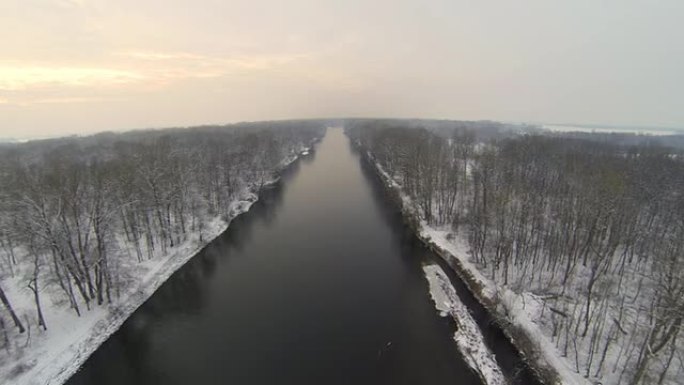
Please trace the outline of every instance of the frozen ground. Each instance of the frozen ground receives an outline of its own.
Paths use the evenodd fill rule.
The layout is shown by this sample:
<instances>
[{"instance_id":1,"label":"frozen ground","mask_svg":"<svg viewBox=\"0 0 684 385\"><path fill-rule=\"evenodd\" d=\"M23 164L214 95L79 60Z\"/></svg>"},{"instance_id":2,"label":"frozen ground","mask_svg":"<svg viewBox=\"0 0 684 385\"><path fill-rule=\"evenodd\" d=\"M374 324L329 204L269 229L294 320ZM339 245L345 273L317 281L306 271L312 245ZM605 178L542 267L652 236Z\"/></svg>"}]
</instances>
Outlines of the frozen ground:
<instances>
[{"instance_id":1,"label":"frozen ground","mask_svg":"<svg viewBox=\"0 0 684 385\"><path fill-rule=\"evenodd\" d=\"M107 306L96 306L89 310L84 309L80 317L57 295L46 290L41 291L43 309L48 327L47 332L32 326L27 333L19 334L13 340L11 351L0 355L0 382L16 384L63 384L107 338L174 273L211 241L226 230L233 218L248 211L258 197L246 186L232 203L229 219L213 218L202 231L202 242L198 234L191 235L183 242L168 250L166 255L158 255L141 263L135 262L135 256L124 260L130 260L127 290ZM34 318L35 309L32 292L22 282L23 271L19 271L14 278L9 277L2 281L3 288L20 318ZM285 167L297 159L299 155L293 155L283 160L280 167ZM135 254L130 250L121 250L122 253ZM309 149L305 148L299 154L308 153ZM35 325L33 321L24 323Z\"/></svg>"}]
</instances>

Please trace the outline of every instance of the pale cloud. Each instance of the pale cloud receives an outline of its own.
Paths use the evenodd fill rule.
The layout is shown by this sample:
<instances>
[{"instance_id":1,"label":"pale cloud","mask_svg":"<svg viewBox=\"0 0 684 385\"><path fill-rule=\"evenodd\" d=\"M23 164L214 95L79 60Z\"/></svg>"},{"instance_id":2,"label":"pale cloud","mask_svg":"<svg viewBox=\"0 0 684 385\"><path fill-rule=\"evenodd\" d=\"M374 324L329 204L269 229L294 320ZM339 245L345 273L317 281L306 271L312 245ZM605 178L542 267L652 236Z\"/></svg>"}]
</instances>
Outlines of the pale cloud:
<instances>
[{"instance_id":1,"label":"pale cloud","mask_svg":"<svg viewBox=\"0 0 684 385\"><path fill-rule=\"evenodd\" d=\"M267 0L150 0L0 0L0 132L44 134L48 131L71 132L181 124L185 125L256 119L338 116L380 116L665 125L683 125L684 47L675 37L684 35L684 1L664 0L647 4L639 0L549 2L540 0L501 2L390 0L361 1Z\"/></svg>"},{"instance_id":2,"label":"pale cloud","mask_svg":"<svg viewBox=\"0 0 684 385\"><path fill-rule=\"evenodd\" d=\"M59 66L54 67L46 66L0 66L0 90L7 91L19 91L36 88L53 87L102 87L122 85L143 80L144 76L136 72L123 70L104 68L77 67Z\"/></svg>"},{"instance_id":3,"label":"pale cloud","mask_svg":"<svg viewBox=\"0 0 684 385\"><path fill-rule=\"evenodd\" d=\"M61 7L68 8L81 8L85 6L86 6L87 2L86 0L53 0L52 2L56 5Z\"/></svg>"},{"instance_id":4,"label":"pale cloud","mask_svg":"<svg viewBox=\"0 0 684 385\"><path fill-rule=\"evenodd\" d=\"M328 49L317 52L269 54L254 55L238 54L226 57L202 55L185 52L129 52L124 54L130 57L153 62L155 67L148 74L149 79L156 79L167 85L174 81L187 79L226 78L237 77L250 78L269 76L312 83L331 90L350 91L358 91L364 89L368 81L352 71L342 69L335 65L334 58L330 58Z\"/></svg>"},{"instance_id":5,"label":"pale cloud","mask_svg":"<svg viewBox=\"0 0 684 385\"><path fill-rule=\"evenodd\" d=\"M90 102L104 100L100 97L88 96L50 96L56 91L67 95L77 90L90 90L97 95L106 89L141 92L152 91L171 86L175 83L197 79L201 79L262 76L270 72L283 72L293 74L301 69L291 64L300 63L311 57L310 54L235 55L226 57L206 55L188 52L164 51L126 51L112 54L110 62L117 67L113 68L74 64L70 65L41 65L16 63L4 64L0 63L0 91L12 92L15 97L4 99L4 104L28 105L33 104L57 104ZM41 96L41 91L47 93Z\"/></svg>"},{"instance_id":6,"label":"pale cloud","mask_svg":"<svg viewBox=\"0 0 684 385\"><path fill-rule=\"evenodd\" d=\"M52 97L50 98L41 98L33 99L22 101L21 100L15 101L11 101L7 100L7 104L14 104L20 106L27 106L35 104L75 104L90 103L110 101L117 100L114 98L90 97Z\"/></svg>"},{"instance_id":7,"label":"pale cloud","mask_svg":"<svg viewBox=\"0 0 684 385\"><path fill-rule=\"evenodd\" d=\"M96 67L80 65L37 65L16 63L8 65L0 63L0 91L20 91L30 89L48 87L107 87L107 86L168 84L176 80L219 77L239 73L259 72L277 70L311 56L307 54L256 55L236 55L228 57L209 56L185 52L161 52L134 51L113 54L121 60L115 62L119 68Z\"/></svg>"},{"instance_id":8,"label":"pale cloud","mask_svg":"<svg viewBox=\"0 0 684 385\"><path fill-rule=\"evenodd\" d=\"M238 54L227 56L214 56L185 52L130 51L120 53L116 55L139 61L147 61L163 69L175 69L181 74L190 70L206 69L206 74L199 73L198 77L206 77L219 76L223 74L228 74L236 70L271 70L312 57L313 55L309 53L279 54L270 54L254 55Z\"/></svg>"},{"instance_id":9,"label":"pale cloud","mask_svg":"<svg viewBox=\"0 0 684 385\"><path fill-rule=\"evenodd\" d=\"M125 52L120 52L115 55L125 57L136 59L149 60L156 60L160 61L167 60L188 59L195 60L206 60L207 56L195 54L184 52L177 52L135 51L129 51Z\"/></svg>"},{"instance_id":10,"label":"pale cloud","mask_svg":"<svg viewBox=\"0 0 684 385\"><path fill-rule=\"evenodd\" d=\"M60 5L76 7L82 7L86 5L87 4L87 0L56 0L56 3Z\"/></svg>"}]
</instances>

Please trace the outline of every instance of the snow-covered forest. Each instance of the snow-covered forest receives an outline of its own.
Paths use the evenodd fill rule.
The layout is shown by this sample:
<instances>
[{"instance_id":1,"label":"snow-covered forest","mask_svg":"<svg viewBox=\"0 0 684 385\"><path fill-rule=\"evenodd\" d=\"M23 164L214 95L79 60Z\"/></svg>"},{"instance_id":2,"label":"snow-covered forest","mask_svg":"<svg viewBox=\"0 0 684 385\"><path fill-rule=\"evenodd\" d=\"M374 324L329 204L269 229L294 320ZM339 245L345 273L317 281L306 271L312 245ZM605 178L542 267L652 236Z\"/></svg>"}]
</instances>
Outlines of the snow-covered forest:
<instances>
[{"instance_id":1,"label":"snow-covered forest","mask_svg":"<svg viewBox=\"0 0 684 385\"><path fill-rule=\"evenodd\" d=\"M444 248L458 251L461 243L466 266L474 266L474 275L482 278L482 295L489 298L502 323L525 333L534 346L521 346L532 362L551 368L564 383L643 384L676 384L684 375L684 342L679 338L684 312L684 163L679 150L631 139L630 144L532 133L481 136L465 123L437 130L416 128L397 121L357 121L347 126L349 136L410 203L411 221L436 237L443 233Z\"/></svg>"},{"instance_id":2,"label":"snow-covered forest","mask_svg":"<svg viewBox=\"0 0 684 385\"><path fill-rule=\"evenodd\" d=\"M65 368L45 369L50 365L74 365L86 358L59 357L88 354L94 347L66 349L72 344L93 342L91 334L112 329L103 324L114 318L119 322L147 297L161 282L160 275L168 276L200 247L219 234L235 216L247 209L263 186L274 181L281 169L307 151L325 132L321 122L292 121L130 132L121 134L105 133L83 138L63 138L8 145L0 148L0 347L0 377L30 382L44 375L46 381ZM122 307L136 295L133 306ZM94 339L101 342L107 335Z\"/></svg>"}]
</instances>

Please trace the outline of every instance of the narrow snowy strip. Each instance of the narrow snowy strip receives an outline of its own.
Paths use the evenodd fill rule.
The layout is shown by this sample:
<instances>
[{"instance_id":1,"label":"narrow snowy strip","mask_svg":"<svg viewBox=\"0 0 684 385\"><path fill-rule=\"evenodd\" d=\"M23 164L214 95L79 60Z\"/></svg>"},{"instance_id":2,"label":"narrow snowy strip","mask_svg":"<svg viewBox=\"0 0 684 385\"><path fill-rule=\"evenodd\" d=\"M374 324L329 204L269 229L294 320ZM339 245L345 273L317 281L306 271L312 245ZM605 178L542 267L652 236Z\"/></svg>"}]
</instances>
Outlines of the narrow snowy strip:
<instances>
[{"instance_id":1,"label":"narrow snowy strip","mask_svg":"<svg viewBox=\"0 0 684 385\"><path fill-rule=\"evenodd\" d=\"M459 299L454 288L443 270L438 265L430 264L422 267L429 284L430 292L436 307L443 317L449 315L455 320L457 327L454 338L460 351L471 368L476 371L485 384L490 385L508 384L494 357L485 344L480 330L467 308Z\"/></svg>"},{"instance_id":2,"label":"narrow snowy strip","mask_svg":"<svg viewBox=\"0 0 684 385\"><path fill-rule=\"evenodd\" d=\"M469 251L465 241L459 236L447 240L448 231L435 229L422 222L420 233L421 238L429 240L451 257L456 258L463 269L467 271L482 289L481 293L489 300L494 300L498 297L508 320L514 325L521 329L540 351L545 363L555 370L564 385L586 385L590 382L584 378L571 367L569 361L561 356L559 351L540 329L532 319L535 312L531 305L534 301L525 301L522 296L505 287L500 288L491 280L485 277L469 259Z\"/></svg>"}]
</instances>

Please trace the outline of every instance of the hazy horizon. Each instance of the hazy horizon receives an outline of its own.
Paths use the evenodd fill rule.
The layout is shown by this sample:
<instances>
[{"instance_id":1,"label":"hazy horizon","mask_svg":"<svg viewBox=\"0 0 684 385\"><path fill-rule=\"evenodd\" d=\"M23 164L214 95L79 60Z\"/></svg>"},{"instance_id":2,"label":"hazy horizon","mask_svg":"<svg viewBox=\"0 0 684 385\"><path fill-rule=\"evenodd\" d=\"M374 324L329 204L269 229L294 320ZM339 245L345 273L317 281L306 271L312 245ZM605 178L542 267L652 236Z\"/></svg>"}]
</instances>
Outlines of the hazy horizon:
<instances>
[{"instance_id":1,"label":"hazy horizon","mask_svg":"<svg viewBox=\"0 0 684 385\"><path fill-rule=\"evenodd\" d=\"M268 0L150 2L86 0L4 0L0 6L0 29L5 37L0 44L0 138L34 138L113 131L266 120L351 117L381 117L503 121L668 128L684 128L683 95L684 37L684 3L672 0L653 3L626 1L551 3L539 0L489 3L458 1L429 1L325 2L306 0L283 2Z\"/></svg>"}]
</instances>

